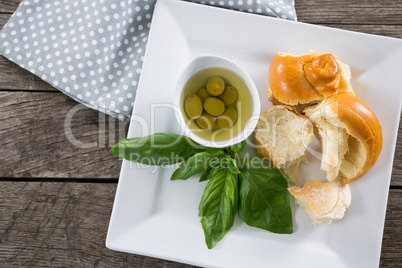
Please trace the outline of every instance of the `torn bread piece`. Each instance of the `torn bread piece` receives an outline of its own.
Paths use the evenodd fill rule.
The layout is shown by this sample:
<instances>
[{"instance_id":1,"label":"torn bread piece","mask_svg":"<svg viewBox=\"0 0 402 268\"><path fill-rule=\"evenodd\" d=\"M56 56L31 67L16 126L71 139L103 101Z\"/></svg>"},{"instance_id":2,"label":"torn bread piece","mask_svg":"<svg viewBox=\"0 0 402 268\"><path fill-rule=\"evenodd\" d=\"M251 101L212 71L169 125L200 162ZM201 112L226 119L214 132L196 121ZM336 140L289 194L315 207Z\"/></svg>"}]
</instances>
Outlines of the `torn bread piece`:
<instances>
[{"instance_id":1,"label":"torn bread piece","mask_svg":"<svg viewBox=\"0 0 402 268\"><path fill-rule=\"evenodd\" d=\"M322 157L321 168L327 172L327 180L332 181L338 178L343 185L359 179L373 167L377 160L382 148L382 130L379 121L371 109L361 100L354 96L346 94L338 94L327 99L315 106L309 107L304 110L306 116L313 122L317 138L321 144L322 150Z\"/></svg>"},{"instance_id":2,"label":"torn bread piece","mask_svg":"<svg viewBox=\"0 0 402 268\"><path fill-rule=\"evenodd\" d=\"M351 193L348 185L343 185L338 182L328 182L324 183L316 181L307 181L303 188L293 187L288 188L289 192L295 197L295 202L303 208L312 220L315 227L328 225L334 220L339 220L343 218L346 210L351 205Z\"/></svg>"},{"instance_id":3,"label":"torn bread piece","mask_svg":"<svg viewBox=\"0 0 402 268\"><path fill-rule=\"evenodd\" d=\"M315 127L314 132L321 145L322 150L321 169L326 171L326 179L329 181L334 181L338 177L339 173L344 157L348 150L348 140L349 136L344 128L340 126L339 121L333 118L328 119L321 117L321 114L316 112L311 114L309 112L310 119L314 124Z\"/></svg>"},{"instance_id":4,"label":"torn bread piece","mask_svg":"<svg viewBox=\"0 0 402 268\"><path fill-rule=\"evenodd\" d=\"M301 162L307 162L306 153L307 148L313 139L313 124L304 116L299 114L293 107L277 105L262 113L256 128L254 137L256 145L257 151L261 158L269 158L290 184L295 184L299 176Z\"/></svg>"}]
</instances>

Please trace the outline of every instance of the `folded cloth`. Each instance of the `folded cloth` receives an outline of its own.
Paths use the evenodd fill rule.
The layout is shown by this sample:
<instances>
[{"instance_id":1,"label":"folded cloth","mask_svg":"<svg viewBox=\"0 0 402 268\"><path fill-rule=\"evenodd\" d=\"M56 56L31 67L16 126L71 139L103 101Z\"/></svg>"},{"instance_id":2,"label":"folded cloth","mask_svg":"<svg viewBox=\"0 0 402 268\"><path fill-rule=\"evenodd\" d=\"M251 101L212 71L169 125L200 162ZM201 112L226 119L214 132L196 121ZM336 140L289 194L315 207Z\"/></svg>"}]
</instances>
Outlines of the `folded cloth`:
<instances>
[{"instance_id":1,"label":"folded cloth","mask_svg":"<svg viewBox=\"0 0 402 268\"><path fill-rule=\"evenodd\" d=\"M79 102L91 108L96 109L123 120L131 115L140 74L154 7L156 0L122 0L118 1L96 0L23 0L0 33L0 54L36 75L62 92ZM255 0L205 1L193 0L193 2L288 19L296 20L293 0L268 1L264 0Z\"/></svg>"}]
</instances>

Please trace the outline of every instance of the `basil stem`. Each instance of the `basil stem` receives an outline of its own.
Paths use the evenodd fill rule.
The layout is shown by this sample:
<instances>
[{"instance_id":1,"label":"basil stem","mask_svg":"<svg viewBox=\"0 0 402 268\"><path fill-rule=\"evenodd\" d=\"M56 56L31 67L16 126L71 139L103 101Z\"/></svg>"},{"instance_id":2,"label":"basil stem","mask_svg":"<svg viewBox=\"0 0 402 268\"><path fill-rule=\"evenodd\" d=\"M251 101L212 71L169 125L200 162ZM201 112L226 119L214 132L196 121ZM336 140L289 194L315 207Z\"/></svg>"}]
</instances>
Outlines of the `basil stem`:
<instances>
[{"instance_id":1,"label":"basil stem","mask_svg":"<svg viewBox=\"0 0 402 268\"><path fill-rule=\"evenodd\" d=\"M229 148L232 152L239 153L243 151L244 151L245 148L247 144L247 139L239 143L231 146Z\"/></svg>"}]
</instances>

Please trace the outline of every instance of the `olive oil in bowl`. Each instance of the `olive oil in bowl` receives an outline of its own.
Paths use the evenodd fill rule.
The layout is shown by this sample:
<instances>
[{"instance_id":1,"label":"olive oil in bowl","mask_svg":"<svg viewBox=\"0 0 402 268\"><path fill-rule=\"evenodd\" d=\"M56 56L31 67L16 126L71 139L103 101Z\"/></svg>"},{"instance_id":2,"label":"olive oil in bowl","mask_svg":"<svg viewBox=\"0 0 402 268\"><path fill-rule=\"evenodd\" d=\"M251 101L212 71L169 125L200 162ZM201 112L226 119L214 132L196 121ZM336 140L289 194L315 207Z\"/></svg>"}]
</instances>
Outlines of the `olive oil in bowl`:
<instances>
[{"instance_id":1,"label":"olive oil in bowl","mask_svg":"<svg viewBox=\"0 0 402 268\"><path fill-rule=\"evenodd\" d=\"M183 87L180 98L180 110L187 126L195 135L204 140L214 143L221 143L232 139L240 135L248 125L249 121L253 114L254 109L253 104L253 99L249 88L244 80L237 74L229 69L212 67L199 71L190 77ZM186 112L185 107L185 101L188 96L197 94L200 89L205 88L209 79L218 76L224 80L225 86L231 86L235 88L237 93L236 99L233 104L226 106L226 110L233 110L233 107L237 112L237 117L234 124L229 128L219 128L214 125L212 129L203 129L196 123L196 119L191 119ZM215 117L216 120L219 117Z\"/></svg>"}]
</instances>

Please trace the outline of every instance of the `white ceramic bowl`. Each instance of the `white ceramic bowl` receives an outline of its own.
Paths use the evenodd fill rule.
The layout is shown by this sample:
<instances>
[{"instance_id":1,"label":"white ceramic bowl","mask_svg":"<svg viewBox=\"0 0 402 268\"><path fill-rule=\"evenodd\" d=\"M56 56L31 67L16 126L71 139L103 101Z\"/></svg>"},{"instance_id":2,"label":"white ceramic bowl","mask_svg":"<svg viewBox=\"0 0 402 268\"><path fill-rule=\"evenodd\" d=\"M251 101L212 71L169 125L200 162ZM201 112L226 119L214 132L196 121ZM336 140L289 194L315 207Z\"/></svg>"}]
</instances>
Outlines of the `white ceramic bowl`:
<instances>
[{"instance_id":1,"label":"white ceramic bowl","mask_svg":"<svg viewBox=\"0 0 402 268\"><path fill-rule=\"evenodd\" d=\"M219 148L230 146L238 143L246 139L254 130L257 124L260 113L260 101L258 93L254 83L250 77L241 67L229 60L222 57L212 55L198 56L190 62L184 70L177 83L176 91L173 102L179 111L175 113L181 129L184 134L203 146ZM238 92L240 103L246 103L243 105L244 113L240 113L240 107L238 107L238 117L243 122L236 122L232 128L231 133L225 135L219 131L210 136L205 134L205 130L198 129L193 121L192 126L184 111L184 101L187 94L184 89L185 85L194 75L198 74L203 70L212 68L219 68L215 70L228 71L235 74L237 81L242 81L242 91ZM198 89L190 89L191 93L195 93ZM244 96L241 98L241 93ZM220 74L215 74L221 76Z\"/></svg>"}]
</instances>

